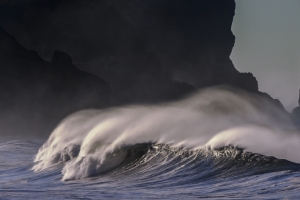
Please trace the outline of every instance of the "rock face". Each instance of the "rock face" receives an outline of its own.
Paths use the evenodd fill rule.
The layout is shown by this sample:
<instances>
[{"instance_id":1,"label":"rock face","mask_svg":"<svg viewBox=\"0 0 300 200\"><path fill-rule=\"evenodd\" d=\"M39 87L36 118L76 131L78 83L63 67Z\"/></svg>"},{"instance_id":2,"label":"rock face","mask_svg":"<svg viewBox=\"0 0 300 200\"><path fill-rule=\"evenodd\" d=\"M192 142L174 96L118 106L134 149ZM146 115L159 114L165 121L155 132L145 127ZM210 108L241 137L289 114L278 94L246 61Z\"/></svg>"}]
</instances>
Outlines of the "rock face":
<instances>
[{"instance_id":1,"label":"rock face","mask_svg":"<svg viewBox=\"0 0 300 200\"><path fill-rule=\"evenodd\" d=\"M10 134L13 132L27 132L36 134L40 131L45 132L50 131L64 117L75 111L88 108L100 108L108 106L110 98L110 87L107 82L88 73L79 70L72 64L72 60L70 56L64 53L58 51L54 52L53 58L52 62L47 62L40 58L36 52L30 51L22 47L13 37L3 30L0 31L0 58L1 62L0 71L0 98L1 120L0 128L2 133Z\"/></svg>"},{"instance_id":2,"label":"rock face","mask_svg":"<svg viewBox=\"0 0 300 200\"><path fill-rule=\"evenodd\" d=\"M298 102L299 106L294 109L292 113L293 118L296 125L300 128L300 89L299 91L299 97Z\"/></svg>"},{"instance_id":3,"label":"rock face","mask_svg":"<svg viewBox=\"0 0 300 200\"><path fill-rule=\"evenodd\" d=\"M7 21L0 19L0 23L23 44L28 48L38 51L43 57L50 58L54 49L63 49L73 57L79 68L87 70L111 83L112 88L124 90L125 84L130 87L129 96L139 96L139 89L131 86L140 82L145 83L145 79L156 83L165 78L166 73L173 81L186 82L199 88L220 84L229 84L250 91L258 91L257 80L249 73L241 74L234 67L229 57L234 45L235 38L231 30L232 23L235 12L235 0L153 0L149 1L131 0L124 1L116 0L104 0L100 1L92 0L76 0L72 1L64 0L50 0L51 4L44 1L37 1L12 7ZM33 29L32 24L38 24ZM12 28L12 20L15 24Z\"/></svg>"},{"instance_id":4,"label":"rock face","mask_svg":"<svg viewBox=\"0 0 300 200\"><path fill-rule=\"evenodd\" d=\"M121 88L111 88L110 84L100 78L86 72L80 70L73 65L71 56L66 53L59 51L54 51L52 61L47 62L40 58L36 52L27 50L18 43L15 38L10 35L1 28L0 37L0 58L1 62L0 71L0 101L1 117L0 128L4 134L18 133L47 134L58 124L58 122L71 113L84 109L93 108L106 108L112 106L136 103L152 103L178 99L194 91L196 88L186 83L173 81L169 76L144 79L134 79L130 82L126 76Z\"/></svg>"},{"instance_id":5,"label":"rock face","mask_svg":"<svg viewBox=\"0 0 300 200\"><path fill-rule=\"evenodd\" d=\"M298 104L300 107L300 88L299 91L299 95Z\"/></svg>"},{"instance_id":6,"label":"rock face","mask_svg":"<svg viewBox=\"0 0 300 200\"><path fill-rule=\"evenodd\" d=\"M258 93L258 84L254 76L250 73L241 73L236 70L229 57L234 45L235 38L231 30L235 9L235 0L154 0L150 1L130 0L126 1L112 0L97 1L93 0L81 1L53 0L51 1L40 1L9 7L11 12L0 12L0 22L10 34L3 30L0 31L0 106L2 118L0 128L8 133L13 129L35 133L39 131L48 133L62 119L67 115L78 110L89 108L102 108L119 105L138 103L156 103L181 98L199 88L216 85L231 85L251 92ZM47 62L38 55L50 59L49 51L53 61ZM23 47L18 41L28 48L34 49L40 53L30 51ZM265 96L280 106L278 102L266 94ZM36 21L40 26L36 28L31 28ZM62 49L67 50L68 54L54 49ZM77 67L93 73L95 75L79 70ZM76 58L76 68L72 63ZM90 66L83 65L83 61Z\"/></svg>"}]
</instances>

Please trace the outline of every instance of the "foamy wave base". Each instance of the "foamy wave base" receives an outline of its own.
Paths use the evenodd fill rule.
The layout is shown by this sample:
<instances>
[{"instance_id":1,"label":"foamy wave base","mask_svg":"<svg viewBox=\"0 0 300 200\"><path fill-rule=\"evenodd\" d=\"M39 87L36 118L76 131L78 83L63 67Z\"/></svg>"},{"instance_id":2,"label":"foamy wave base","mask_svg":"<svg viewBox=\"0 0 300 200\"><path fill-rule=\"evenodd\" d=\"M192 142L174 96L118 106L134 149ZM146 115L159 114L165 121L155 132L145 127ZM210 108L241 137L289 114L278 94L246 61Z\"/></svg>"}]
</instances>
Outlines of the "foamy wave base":
<instances>
[{"instance_id":1,"label":"foamy wave base","mask_svg":"<svg viewBox=\"0 0 300 200\"><path fill-rule=\"evenodd\" d=\"M119 166L127 160L129 155L147 151L149 147L135 150L136 145L147 144L166 144L173 148L182 148L194 151L202 151L206 149L218 149L226 146L241 147L246 151L265 155L300 163L300 154L296 153L300 151L300 135L295 132L288 116L265 99L239 91L230 89L211 88L178 102L153 106L133 106L104 110L88 110L75 113L64 120L54 131L48 140L40 149L35 159L34 171L44 170L59 163L65 163L62 171L64 180L79 179L101 173Z\"/></svg>"}]
</instances>

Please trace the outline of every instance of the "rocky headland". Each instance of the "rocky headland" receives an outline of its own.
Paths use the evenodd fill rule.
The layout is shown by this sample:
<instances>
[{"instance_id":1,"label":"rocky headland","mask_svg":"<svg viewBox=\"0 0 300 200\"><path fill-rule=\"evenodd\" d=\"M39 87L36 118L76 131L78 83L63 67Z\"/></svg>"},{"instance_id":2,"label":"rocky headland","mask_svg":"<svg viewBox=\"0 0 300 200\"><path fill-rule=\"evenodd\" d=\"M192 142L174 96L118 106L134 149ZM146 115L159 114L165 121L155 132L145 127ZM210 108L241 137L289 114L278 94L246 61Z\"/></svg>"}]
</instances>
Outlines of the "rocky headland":
<instances>
[{"instance_id":1,"label":"rocky headland","mask_svg":"<svg viewBox=\"0 0 300 200\"><path fill-rule=\"evenodd\" d=\"M299 106L293 109L292 113L293 119L298 128L300 129L300 89L299 91L299 97L298 102Z\"/></svg>"},{"instance_id":2,"label":"rocky headland","mask_svg":"<svg viewBox=\"0 0 300 200\"><path fill-rule=\"evenodd\" d=\"M231 27L235 11L235 0L188 1L155 0L146 6L141 5L139 1L132 0L124 2L107 0L93 3L102 5L96 8L105 10L109 8L111 13L97 23L107 31L101 33L101 37L95 36L94 41L100 45L95 47L95 52L102 51L97 56L97 62L90 62L90 68L85 69L82 63L75 64L70 55L83 55L70 48L70 52L66 53L60 50L52 51L52 61L47 61L40 56L38 52L29 50L27 48L35 49L35 46L23 47L15 36L17 32L0 29L0 88L1 130L7 134L24 132L31 133L49 134L58 122L71 113L84 109L95 108L107 108L120 105L157 103L179 99L201 88L218 85L229 85L263 96L284 111L282 104L265 93L259 91L257 80L252 73L240 73L234 66L229 57L234 45L235 37L231 31ZM32 10L49 5L41 3L28 4ZM46 39L41 37L41 41L45 46L54 47ZM296 108L292 115L298 115L300 108ZM82 42L94 39L89 37L82 38ZM33 11L26 18L36 17ZM140 12L129 12L138 7ZM71 36L66 42L73 43ZM65 49L58 45L54 46L58 49ZM58 7L61 1L54 1ZM17 23L24 23L21 18ZM82 45L84 53L86 45ZM10 27L3 22L4 26Z\"/></svg>"}]
</instances>

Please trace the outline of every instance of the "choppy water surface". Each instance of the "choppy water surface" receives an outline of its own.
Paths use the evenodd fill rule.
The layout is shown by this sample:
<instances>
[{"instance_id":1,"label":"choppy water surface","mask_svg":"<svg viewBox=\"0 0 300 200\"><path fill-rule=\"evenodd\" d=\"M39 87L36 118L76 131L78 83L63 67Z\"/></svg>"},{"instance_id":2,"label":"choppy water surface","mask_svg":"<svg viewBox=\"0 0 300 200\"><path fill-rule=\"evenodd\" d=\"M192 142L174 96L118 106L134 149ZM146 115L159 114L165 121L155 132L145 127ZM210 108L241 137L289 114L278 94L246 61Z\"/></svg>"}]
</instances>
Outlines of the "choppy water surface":
<instances>
[{"instance_id":1,"label":"choppy water surface","mask_svg":"<svg viewBox=\"0 0 300 200\"><path fill-rule=\"evenodd\" d=\"M12 141L0 145L1 164L0 171L0 199L91 199L118 198L130 199L153 198L165 199L174 198L218 198L281 199L285 198L298 199L300 195L299 191L300 183L300 165L287 161L245 152L241 149L234 148L229 146L218 150L203 150L191 151L180 148L171 148L167 145L145 144L123 149L127 155L121 164L105 172L92 176L76 180L62 181L62 173L63 163L48 168L39 172L35 172L31 169L33 165L32 160L41 143L24 141ZM12 150L16 154L10 154Z\"/></svg>"},{"instance_id":2,"label":"choppy water surface","mask_svg":"<svg viewBox=\"0 0 300 200\"><path fill-rule=\"evenodd\" d=\"M0 143L0 199L104 199L108 198L119 199L147 199L151 198L164 199L208 198L217 199L300 199L300 173L300 133L294 129L288 118L281 111L258 98L252 99L246 94L241 95L231 91L218 90L206 91L179 102L157 106L135 106L105 110L92 110L79 112L67 118L57 127L47 141L33 140L15 140Z\"/></svg>"}]
</instances>

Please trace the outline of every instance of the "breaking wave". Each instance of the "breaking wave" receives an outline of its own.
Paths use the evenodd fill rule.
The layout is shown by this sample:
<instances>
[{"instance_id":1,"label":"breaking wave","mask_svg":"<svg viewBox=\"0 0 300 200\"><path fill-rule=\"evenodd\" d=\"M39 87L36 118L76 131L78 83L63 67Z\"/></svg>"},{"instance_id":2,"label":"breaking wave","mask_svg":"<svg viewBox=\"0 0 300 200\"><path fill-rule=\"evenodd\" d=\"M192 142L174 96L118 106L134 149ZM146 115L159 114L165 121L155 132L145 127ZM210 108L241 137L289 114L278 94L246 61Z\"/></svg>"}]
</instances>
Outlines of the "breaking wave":
<instances>
[{"instance_id":1,"label":"breaking wave","mask_svg":"<svg viewBox=\"0 0 300 200\"><path fill-rule=\"evenodd\" d=\"M192 173L197 177L214 176L214 174L225 176L232 174L250 173L249 168L252 168L251 173L260 173L264 170L270 171L295 166L300 162L300 137L294 128L287 114L264 98L232 89L210 88L177 102L152 106L147 105L131 106L102 110L87 110L76 113L63 120L40 149L35 158L34 171L40 171L59 164L64 163L62 171L63 180L79 179L115 170L124 173L144 165L154 174L161 173L176 175L178 171L184 170L188 173ZM179 181L185 181L184 177Z\"/></svg>"}]
</instances>

